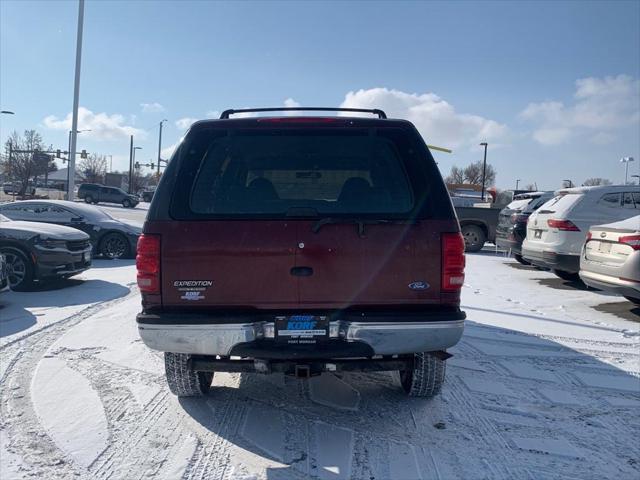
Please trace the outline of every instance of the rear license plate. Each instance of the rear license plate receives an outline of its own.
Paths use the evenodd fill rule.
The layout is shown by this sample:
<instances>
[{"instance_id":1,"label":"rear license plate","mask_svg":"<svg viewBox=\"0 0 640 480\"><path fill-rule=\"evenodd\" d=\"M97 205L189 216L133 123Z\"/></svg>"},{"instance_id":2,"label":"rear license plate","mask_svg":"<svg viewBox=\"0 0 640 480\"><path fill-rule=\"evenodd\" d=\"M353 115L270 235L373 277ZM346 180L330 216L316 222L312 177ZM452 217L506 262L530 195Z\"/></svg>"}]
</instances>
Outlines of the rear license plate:
<instances>
[{"instance_id":1,"label":"rear license plate","mask_svg":"<svg viewBox=\"0 0 640 480\"><path fill-rule=\"evenodd\" d=\"M607 254L611 252L611 243L609 242L600 242L599 248L599 252Z\"/></svg>"},{"instance_id":2,"label":"rear license plate","mask_svg":"<svg viewBox=\"0 0 640 480\"><path fill-rule=\"evenodd\" d=\"M329 322L328 318L324 316L302 315L288 316L276 317L275 326L275 338L276 342L294 345L312 345L329 340Z\"/></svg>"},{"instance_id":3,"label":"rear license plate","mask_svg":"<svg viewBox=\"0 0 640 480\"><path fill-rule=\"evenodd\" d=\"M535 230L534 233L534 238L539 239L541 238L542 234L542 230Z\"/></svg>"}]
</instances>

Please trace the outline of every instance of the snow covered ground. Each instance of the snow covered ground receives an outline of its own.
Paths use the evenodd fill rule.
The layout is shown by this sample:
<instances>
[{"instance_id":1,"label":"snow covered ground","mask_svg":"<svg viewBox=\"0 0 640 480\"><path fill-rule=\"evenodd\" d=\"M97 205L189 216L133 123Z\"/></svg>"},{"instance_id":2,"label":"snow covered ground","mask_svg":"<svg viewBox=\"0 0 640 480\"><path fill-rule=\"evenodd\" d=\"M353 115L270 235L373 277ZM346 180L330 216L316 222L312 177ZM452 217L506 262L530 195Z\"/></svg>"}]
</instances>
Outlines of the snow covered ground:
<instances>
[{"instance_id":1,"label":"snow covered ground","mask_svg":"<svg viewBox=\"0 0 640 480\"><path fill-rule=\"evenodd\" d=\"M433 401L406 398L394 376L388 373L324 375L307 382L281 376L215 374L215 391L205 399L176 399L165 387L162 356L147 349L138 338L134 317L139 308L133 261L97 261L92 269L67 283L67 288L48 287L39 292L2 294L0 316L0 479L133 479L137 478L196 479L411 479L492 478L505 479L598 478L636 479L640 477L640 322L640 310L617 298L578 289L550 274L529 268L490 252L468 256L467 279L462 298L469 319L462 342L453 349L443 393Z\"/></svg>"}]
</instances>

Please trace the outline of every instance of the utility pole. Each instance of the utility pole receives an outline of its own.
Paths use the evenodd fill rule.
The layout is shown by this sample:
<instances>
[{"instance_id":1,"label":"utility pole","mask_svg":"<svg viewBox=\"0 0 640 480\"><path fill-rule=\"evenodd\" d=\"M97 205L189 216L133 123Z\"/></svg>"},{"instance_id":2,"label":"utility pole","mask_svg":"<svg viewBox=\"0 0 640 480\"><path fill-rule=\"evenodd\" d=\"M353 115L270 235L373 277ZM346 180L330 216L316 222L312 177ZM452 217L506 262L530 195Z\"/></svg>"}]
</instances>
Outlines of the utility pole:
<instances>
[{"instance_id":1,"label":"utility pole","mask_svg":"<svg viewBox=\"0 0 640 480\"><path fill-rule=\"evenodd\" d=\"M161 153L162 135L163 123L168 121L166 120L168 119L163 119L159 124L159 138L158 149L157 170L157 174L159 178L160 172Z\"/></svg>"},{"instance_id":2,"label":"utility pole","mask_svg":"<svg viewBox=\"0 0 640 480\"><path fill-rule=\"evenodd\" d=\"M113 155L108 155L110 158L110 162L109 173L112 173L113 169L112 171L112 159Z\"/></svg>"},{"instance_id":3,"label":"utility pole","mask_svg":"<svg viewBox=\"0 0 640 480\"><path fill-rule=\"evenodd\" d=\"M84 0L79 0L76 53L74 88L74 94L72 120L72 129L69 158L69 177L67 199L73 202L75 193L74 191L75 177L75 154L77 137L78 119L79 97L81 62L82 42L83 32Z\"/></svg>"},{"instance_id":4,"label":"utility pole","mask_svg":"<svg viewBox=\"0 0 640 480\"><path fill-rule=\"evenodd\" d=\"M134 153L133 144L133 135L131 135L130 140L130 155L129 176L129 182L128 193L131 193L132 184L133 180L133 157Z\"/></svg>"},{"instance_id":5,"label":"utility pole","mask_svg":"<svg viewBox=\"0 0 640 480\"><path fill-rule=\"evenodd\" d=\"M481 145L479 146L484 146L484 154L483 167L482 182L482 186L481 201L484 202L485 190L486 165L487 150L487 146L488 146L487 142L483 142L479 144Z\"/></svg>"},{"instance_id":6,"label":"utility pole","mask_svg":"<svg viewBox=\"0 0 640 480\"><path fill-rule=\"evenodd\" d=\"M8 160L9 168L9 178L11 185L12 197L12 201L15 201L15 189L13 177L13 169L12 160L13 146L11 141L9 141L9 156Z\"/></svg>"},{"instance_id":7,"label":"utility pole","mask_svg":"<svg viewBox=\"0 0 640 480\"><path fill-rule=\"evenodd\" d=\"M517 179L516 181L516 185L515 189L517 192L519 184L520 180L521 179Z\"/></svg>"}]
</instances>

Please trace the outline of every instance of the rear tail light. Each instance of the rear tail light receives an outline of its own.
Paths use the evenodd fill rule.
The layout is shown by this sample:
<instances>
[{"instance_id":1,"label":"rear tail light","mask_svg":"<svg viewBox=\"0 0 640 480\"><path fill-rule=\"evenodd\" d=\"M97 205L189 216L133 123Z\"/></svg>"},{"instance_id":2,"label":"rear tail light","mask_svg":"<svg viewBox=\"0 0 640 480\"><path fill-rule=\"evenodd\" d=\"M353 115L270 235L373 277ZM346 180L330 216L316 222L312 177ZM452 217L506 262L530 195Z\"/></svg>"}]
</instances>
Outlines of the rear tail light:
<instances>
[{"instance_id":1,"label":"rear tail light","mask_svg":"<svg viewBox=\"0 0 640 480\"><path fill-rule=\"evenodd\" d=\"M464 246L464 239L460 233L443 233L442 238L442 291L453 292L460 291L464 282L464 269L465 265Z\"/></svg>"},{"instance_id":2,"label":"rear tail light","mask_svg":"<svg viewBox=\"0 0 640 480\"><path fill-rule=\"evenodd\" d=\"M571 221L567 220L550 219L547 221L549 228L556 228L561 231L580 231L580 229L574 224Z\"/></svg>"},{"instance_id":3,"label":"rear tail light","mask_svg":"<svg viewBox=\"0 0 640 480\"><path fill-rule=\"evenodd\" d=\"M141 293L160 294L160 236L151 234L143 234L138 238L136 262L137 274L137 282Z\"/></svg>"},{"instance_id":4,"label":"rear tail light","mask_svg":"<svg viewBox=\"0 0 640 480\"><path fill-rule=\"evenodd\" d=\"M640 235L632 235L630 236L624 236L619 238L617 242L631 246L634 250L640 250Z\"/></svg>"}]
</instances>

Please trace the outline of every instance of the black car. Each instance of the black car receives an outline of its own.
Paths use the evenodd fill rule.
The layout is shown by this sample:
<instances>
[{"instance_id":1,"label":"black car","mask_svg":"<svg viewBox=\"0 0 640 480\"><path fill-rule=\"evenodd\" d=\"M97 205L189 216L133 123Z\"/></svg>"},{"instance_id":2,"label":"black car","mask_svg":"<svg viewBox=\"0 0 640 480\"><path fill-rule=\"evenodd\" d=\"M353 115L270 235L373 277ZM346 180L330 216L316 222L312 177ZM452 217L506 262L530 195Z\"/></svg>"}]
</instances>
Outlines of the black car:
<instances>
[{"instance_id":1,"label":"black car","mask_svg":"<svg viewBox=\"0 0 640 480\"><path fill-rule=\"evenodd\" d=\"M525 265L530 264L522 257L521 246L526 236L528 217L542 205L554 196L554 192L531 192L514 196L514 200L500 212L496 232L496 244L499 248L503 248L511 252L516 260Z\"/></svg>"},{"instance_id":2,"label":"black car","mask_svg":"<svg viewBox=\"0 0 640 480\"><path fill-rule=\"evenodd\" d=\"M108 258L132 258L135 254L137 240L142 228L121 221L112 217L101 208L76 202L52 200L30 200L10 203L0 205L0 213L13 220L19 220L48 223L72 227L83 231L89 235L94 255L101 255Z\"/></svg>"},{"instance_id":3,"label":"black car","mask_svg":"<svg viewBox=\"0 0 640 480\"><path fill-rule=\"evenodd\" d=\"M0 214L0 253L5 256L7 265L9 284L13 290L26 290L33 286L35 282L58 278L67 278L87 270L91 265L91 245L87 234L76 229L62 226L34 222L14 221Z\"/></svg>"},{"instance_id":4,"label":"black car","mask_svg":"<svg viewBox=\"0 0 640 480\"><path fill-rule=\"evenodd\" d=\"M121 204L126 208L133 208L141 201L137 195L129 194L120 188L95 184L86 183L88 184L80 184L78 191L78 198L84 199L87 204L108 203L116 203Z\"/></svg>"}]
</instances>

